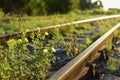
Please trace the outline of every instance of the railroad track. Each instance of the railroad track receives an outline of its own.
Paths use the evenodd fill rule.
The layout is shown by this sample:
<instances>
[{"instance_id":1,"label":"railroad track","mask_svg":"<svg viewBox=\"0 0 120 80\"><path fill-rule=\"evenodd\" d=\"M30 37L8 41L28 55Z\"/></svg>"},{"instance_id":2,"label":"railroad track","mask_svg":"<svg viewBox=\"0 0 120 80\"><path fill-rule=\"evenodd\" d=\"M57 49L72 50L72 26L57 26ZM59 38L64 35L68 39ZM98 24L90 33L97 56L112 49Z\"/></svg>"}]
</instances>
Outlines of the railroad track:
<instances>
[{"instance_id":1,"label":"railroad track","mask_svg":"<svg viewBox=\"0 0 120 80\"><path fill-rule=\"evenodd\" d=\"M80 80L78 79L82 80L80 79L87 74L89 70L90 70L91 73L94 77L94 69L91 70L90 69L90 68L94 68L95 64L94 64L97 60L101 59L101 56L104 56L98 53L98 52L103 50L106 46L107 44L106 42L110 39L115 39L113 38L117 36L114 36L114 34L116 31L119 32L118 30L120 29L120 23L119 23L97 40L93 43L87 48L82 52L74 58L68 63L59 70L53 75L48 78L48 80ZM112 16L109 16L97 18L85 20L73 22L71 23L69 23L58 25L47 27L41 29L39 30L44 31L46 30L55 28L68 27L71 25L75 25L79 24L90 23L97 21L107 20L108 19L112 19L114 20L120 17L120 15L116 15ZM3 43L4 43L10 39L16 38L20 38L21 37L21 33L16 33L18 32L10 34L0 36L0 42ZM28 37L33 33L37 34L38 30L36 29L34 30L28 31L27 34ZM105 59L107 59L107 55L105 55ZM84 37L83 35L82 37Z\"/></svg>"},{"instance_id":2,"label":"railroad track","mask_svg":"<svg viewBox=\"0 0 120 80\"><path fill-rule=\"evenodd\" d=\"M106 42L109 41L109 40L114 38L114 33L118 30L120 30L120 23L119 23L106 33L98 39L82 52L72 60L63 67L58 71L51 77L47 80L80 80L78 79L83 80L79 78L81 78L86 74L90 67L86 67L87 64L92 67L94 67L94 64L91 64L97 60L95 59L100 59L100 57L101 55L97 52L103 50L105 47L106 44L107 46ZM89 79L84 79L87 80ZM92 80L91 78L90 80Z\"/></svg>"}]
</instances>

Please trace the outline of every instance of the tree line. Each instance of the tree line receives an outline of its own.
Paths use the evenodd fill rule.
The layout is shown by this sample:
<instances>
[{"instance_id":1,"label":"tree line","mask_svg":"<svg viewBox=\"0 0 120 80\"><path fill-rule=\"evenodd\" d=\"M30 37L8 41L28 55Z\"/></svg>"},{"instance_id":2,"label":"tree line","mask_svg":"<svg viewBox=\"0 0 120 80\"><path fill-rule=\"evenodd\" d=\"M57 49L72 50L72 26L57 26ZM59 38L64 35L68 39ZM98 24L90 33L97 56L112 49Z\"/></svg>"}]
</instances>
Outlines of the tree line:
<instances>
[{"instance_id":1,"label":"tree line","mask_svg":"<svg viewBox=\"0 0 120 80\"><path fill-rule=\"evenodd\" d=\"M96 5L98 4L94 3L95 4L91 3L91 0L1 0L0 3L0 8L6 13L19 13L17 12L21 11L26 14L29 15L47 15L57 13L66 13L74 9L84 10L86 9L90 9L96 7ZM102 6L101 4L100 6ZM97 3L97 0L96 1Z\"/></svg>"}]
</instances>

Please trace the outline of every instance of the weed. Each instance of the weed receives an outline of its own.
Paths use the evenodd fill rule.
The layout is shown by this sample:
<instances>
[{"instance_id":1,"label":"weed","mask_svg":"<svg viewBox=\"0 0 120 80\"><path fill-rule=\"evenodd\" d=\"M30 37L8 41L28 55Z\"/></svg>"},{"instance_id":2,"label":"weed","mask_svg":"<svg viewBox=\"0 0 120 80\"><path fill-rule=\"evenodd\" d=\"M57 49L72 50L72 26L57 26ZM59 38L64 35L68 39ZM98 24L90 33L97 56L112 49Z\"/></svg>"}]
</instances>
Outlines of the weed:
<instances>
[{"instance_id":1,"label":"weed","mask_svg":"<svg viewBox=\"0 0 120 80\"><path fill-rule=\"evenodd\" d=\"M113 45L111 37L110 39L109 37L106 43L106 49L109 51L113 50L112 49L112 45Z\"/></svg>"},{"instance_id":2,"label":"weed","mask_svg":"<svg viewBox=\"0 0 120 80\"><path fill-rule=\"evenodd\" d=\"M114 58L110 58L107 62L107 69L112 73L116 72L118 70L119 66L120 65L116 62L115 62Z\"/></svg>"},{"instance_id":3,"label":"weed","mask_svg":"<svg viewBox=\"0 0 120 80\"><path fill-rule=\"evenodd\" d=\"M38 38L35 38L34 33L32 37L32 42L31 42L33 45L33 52L31 53L28 47L29 43L28 44L28 40L25 35L25 32L23 32L22 37L21 39L12 39L8 41L7 42L7 46L5 47L1 46L0 49L1 54L0 57L0 79L13 79L11 80L16 79L31 79L29 80L37 79L35 80L41 79L45 79L45 78L47 75L48 70L50 66L50 63L54 61L55 59L54 55L51 53L55 52L55 51L53 43L50 43L44 39L46 38L42 36L49 35L46 33L39 33L41 34L36 37ZM37 46L38 48L35 47ZM47 42L49 43L46 43Z\"/></svg>"},{"instance_id":4,"label":"weed","mask_svg":"<svg viewBox=\"0 0 120 80\"><path fill-rule=\"evenodd\" d=\"M88 36L85 41L85 43L88 47L92 42L92 41Z\"/></svg>"},{"instance_id":5,"label":"weed","mask_svg":"<svg viewBox=\"0 0 120 80\"><path fill-rule=\"evenodd\" d=\"M70 35L72 36L68 37L72 39L68 42L65 42L66 50L67 55L70 57L75 57L79 52L78 46L76 40L77 39L76 36L74 36Z\"/></svg>"}]
</instances>

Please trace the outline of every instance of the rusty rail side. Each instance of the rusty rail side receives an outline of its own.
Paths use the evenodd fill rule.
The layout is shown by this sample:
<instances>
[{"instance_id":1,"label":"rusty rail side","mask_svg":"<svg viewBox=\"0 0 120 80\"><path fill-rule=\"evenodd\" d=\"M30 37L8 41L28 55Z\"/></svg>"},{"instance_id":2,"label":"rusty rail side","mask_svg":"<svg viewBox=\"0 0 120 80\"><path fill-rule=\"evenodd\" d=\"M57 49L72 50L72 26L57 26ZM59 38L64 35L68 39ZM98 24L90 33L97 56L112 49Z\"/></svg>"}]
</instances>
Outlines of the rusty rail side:
<instances>
[{"instance_id":1,"label":"rusty rail side","mask_svg":"<svg viewBox=\"0 0 120 80\"><path fill-rule=\"evenodd\" d=\"M46 27L39 29L42 31L49 29L56 28L58 28L66 26L79 24L91 22L97 21L101 20L112 19L120 17L120 15L113 15L109 16L106 16L95 18L83 20L73 22L69 23L62 24L51 26ZM18 32L14 32L14 33L2 35L0 35L0 43L5 43L7 40L15 38L20 38L20 34L22 34ZM33 32L35 33L39 30L37 29L32 29L34 30L30 30L28 33L27 31L27 35L31 35L29 34Z\"/></svg>"},{"instance_id":2,"label":"rusty rail side","mask_svg":"<svg viewBox=\"0 0 120 80\"><path fill-rule=\"evenodd\" d=\"M81 76L84 69L84 68L89 61L90 57L95 55L97 51L99 51L104 44L105 44L108 39L108 38L113 37L114 32L118 29L120 29L120 23L115 26L110 30L98 39L87 48L72 60L63 67L52 76L47 80L77 80L81 77L83 76Z\"/></svg>"}]
</instances>

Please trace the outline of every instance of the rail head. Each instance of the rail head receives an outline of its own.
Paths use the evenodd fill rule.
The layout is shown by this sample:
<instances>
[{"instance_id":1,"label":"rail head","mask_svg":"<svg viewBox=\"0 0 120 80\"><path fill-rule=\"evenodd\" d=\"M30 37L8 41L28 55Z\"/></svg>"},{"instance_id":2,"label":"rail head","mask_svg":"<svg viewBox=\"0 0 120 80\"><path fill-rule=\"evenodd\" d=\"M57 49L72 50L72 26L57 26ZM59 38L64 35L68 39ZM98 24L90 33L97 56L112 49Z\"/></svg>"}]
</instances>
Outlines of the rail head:
<instances>
[{"instance_id":1,"label":"rail head","mask_svg":"<svg viewBox=\"0 0 120 80\"><path fill-rule=\"evenodd\" d=\"M87 48L77 56L68 63L58 71L52 76L47 80L67 80L65 79L69 76L72 76L70 75L75 73L72 73L79 64L80 66L80 62L81 64L83 60L84 61L87 57L89 57L91 53L92 53L98 49L100 48L98 48L101 44L105 43L106 40L111 36L112 36L115 31L120 28L120 23L119 23L106 33L93 43Z\"/></svg>"},{"instance_id":2,"label":"rail head","mask_svg":"<svg viewBox=\"0 0 120 80\"><path fill-rule=\"evenodd\" d=\"M59 28L63 26L75 25L78 24L87 23L96 21L108 19L116 18L120 17L120 15L112 15L110 16L106 16L95 18L88 19L76 21L70 23L60 24L52 26L50 26L42 28L43 30L48 29L55 28Z\"/></svg>"}]
</instances>

